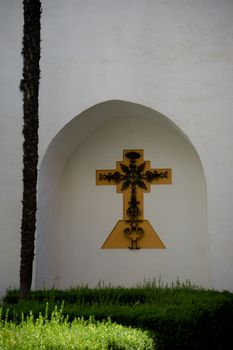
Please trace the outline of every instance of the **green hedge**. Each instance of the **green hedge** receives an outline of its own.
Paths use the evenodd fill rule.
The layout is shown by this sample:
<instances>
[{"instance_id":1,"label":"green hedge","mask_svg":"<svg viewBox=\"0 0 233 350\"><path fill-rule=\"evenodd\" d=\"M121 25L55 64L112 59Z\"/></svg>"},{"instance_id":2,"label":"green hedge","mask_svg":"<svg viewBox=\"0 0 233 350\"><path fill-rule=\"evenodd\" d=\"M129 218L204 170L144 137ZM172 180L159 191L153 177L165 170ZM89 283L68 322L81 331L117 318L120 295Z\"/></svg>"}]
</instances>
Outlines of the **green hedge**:
<instances>
[{"instance_id":1,"label":"green hedge","mask_svg":"<svg viewBox=\"0 0 233 350\"><path fill-rule=\"evenodd\" d=\"M30 300L18 303L18 290L8 291L3 302L4 313L8 308L8 318L19 322L22 312L28 314L31 309L36 316L45 309L46 302L49 302L49 314L53 310L55 304L60 305L64 300L64 314L68 314L71 322L76 317L83 317L87 319L93 314L96 320L106 320L109 316L112 321L125 325L145 329L151 332L157 343L158 349L191 349L209 349L214 350L229 349L226 344L230 341L233 330L233 294L228 292L221 292L190 287L161 288L150 286L149 287L129 288L97 288L91 289L86 287L62 291L60 290L38 291L32 292Z\"/></svg>"},{"instance_id":2,"label":"green hedge","mask_svg":"<svg viewBox=\"0 0 233 350\"><path fill-rule=\"evenodd\" d=\"M109 320L106 322L98 322L92 318L86 321L83 319L76 319L71 322L63 316L62 310L54 309L49 320L45 311L46 316L39 315L36 319L32 313L27 317L22 319L20 323L16 324L1 317L1 307L0 310L0 350L39 350L43 349L58 350L111 350L153 350L156 346L147 332L113 323Z\"/></svg>"}]
</instances>

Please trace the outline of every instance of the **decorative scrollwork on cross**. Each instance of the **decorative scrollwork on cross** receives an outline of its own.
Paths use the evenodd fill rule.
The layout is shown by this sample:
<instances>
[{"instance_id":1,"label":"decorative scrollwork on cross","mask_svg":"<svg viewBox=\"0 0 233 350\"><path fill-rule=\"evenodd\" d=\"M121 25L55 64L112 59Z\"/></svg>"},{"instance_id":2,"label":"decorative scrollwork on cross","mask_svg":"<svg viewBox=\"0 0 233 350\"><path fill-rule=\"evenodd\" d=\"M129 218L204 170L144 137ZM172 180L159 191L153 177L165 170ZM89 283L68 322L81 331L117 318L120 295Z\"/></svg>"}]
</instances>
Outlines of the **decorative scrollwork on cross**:
<instances>
[{"instance_id":1,"label":"decorative scrollwork on cross","mask_svg":"<svg viewBox=\"0 0 233 350\"><path fill-rule=\"evenodd\" d=\"M141 158L143 161L143 151L129 150L131 151L124 151L124 162L117 162L117 169L113 170L97 170L97 184L116 184L119 192L123 192L123 196L127 191L128 197L128 202L125 203L124 216L124 224L122 227L122 233L130 242L129 249L139 249L140 247L139 242L145 234L143 215L142 194L144 192L149 192L150 184L167 184L171 183L171 169L151 169L148 161L139 162ZM137 194L140 188L140 195Z\"/></svg>"},{"instance_id":2,"label":"decorative scrollwork on cross","mask_svg":"<svg viewBox=\"0 0 233 350\"><path fill-rule=\"evenodd\" d=\"M122 182L121 190L122 192L130 187L131 187L131 195L130 200L128 203L129 207L126 211L128 217L126 223L130 225L124 229L123 233L130 239L131 243L128 249L139 249L138 241L141 239L144 233L144 229L139 224L144 221L139 219L141 211L139 206L140 202L137 198L137 186L143 189L147 189L145 181L150 182L157 180L161 178L167 178L167 171L162 172L158 172L157 170L144 172L146 163L144 162L138 165L136 164L136 160L141 157L140 153L133 151L125 153L125 157L131 161L128 166L122 163L119 164L123 173L117 171L106 174L99 174L99 178L100 182L102 179L115 182L117 184Z\"/></svg>"}]
</instances>

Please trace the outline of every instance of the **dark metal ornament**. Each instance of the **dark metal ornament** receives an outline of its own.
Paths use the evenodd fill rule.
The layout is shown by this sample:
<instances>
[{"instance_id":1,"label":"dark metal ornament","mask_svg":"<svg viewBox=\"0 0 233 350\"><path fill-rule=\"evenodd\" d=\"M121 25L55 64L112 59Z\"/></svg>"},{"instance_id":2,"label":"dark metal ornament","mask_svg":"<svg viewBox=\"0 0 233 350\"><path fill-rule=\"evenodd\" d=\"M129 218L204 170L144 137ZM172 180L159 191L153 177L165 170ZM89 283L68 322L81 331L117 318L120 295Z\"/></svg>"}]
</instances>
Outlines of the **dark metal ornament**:
<instances>
[{"instance_id":1,"label":"dark metal ornament","mask_svg":"<svg viewBox=\"0 0 233 350\"><path fill-rule=\"evenodd\" d=\"M137 165L136 161L141 157L140 153L134 151L130 151L125 154L126 158L129 159L129 165L127 165L120 163L122 174L118 171L110 172L106 175L107 174L99 174L99 180L105 180L112 181L116 184L122 183L121 190L122 192L131 187L131 193L130 200L128 203L128 207L126 211L127 216L127 220L125 222L130 226L123 229L123 234L130 240L130 244L129 249L140 249L138 242L144 234L144 229L139 225L144 221L140 219L141 212L140 207L140 203L137 197L137 188L147 190L146 182L151 183L154 179L156 180L162 178L168 178L168 171L160 172L156 170L150 171L149 170L145 171L145 167L146 163L144 162L138 165Z\"/></svg>"}]
</instances>

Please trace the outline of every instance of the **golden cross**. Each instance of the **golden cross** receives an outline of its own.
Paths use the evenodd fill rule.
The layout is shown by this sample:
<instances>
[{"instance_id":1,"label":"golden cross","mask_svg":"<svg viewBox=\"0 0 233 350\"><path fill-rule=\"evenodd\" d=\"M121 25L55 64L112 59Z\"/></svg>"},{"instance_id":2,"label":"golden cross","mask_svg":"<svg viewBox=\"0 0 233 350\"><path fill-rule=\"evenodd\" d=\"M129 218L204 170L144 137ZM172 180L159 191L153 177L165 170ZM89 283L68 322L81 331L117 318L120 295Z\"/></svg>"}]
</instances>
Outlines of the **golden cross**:
<instances>
[{"instance_id":1,"label":"golden cross","mask_svg":"<svg viewBox=\"0 0 233 350\"><path fill-rule=\"evenodd\" d=\"M150 192L150 185L167 184L171 184L172 174L171 169L151 169L150 165L150 161L143 161L143 150L123 150L123 162L119 161L116 162L116 169L110 170L96 170L96 185L116 185L116 191L119 193L123 193L123 220L119 220L114 228L104 243L102 248L106 249L113 248L127 248L131 249L148 248L166 248L151 225L148 220L144 220L143 213L143 192Z\"/></svg>"}]
</instances>

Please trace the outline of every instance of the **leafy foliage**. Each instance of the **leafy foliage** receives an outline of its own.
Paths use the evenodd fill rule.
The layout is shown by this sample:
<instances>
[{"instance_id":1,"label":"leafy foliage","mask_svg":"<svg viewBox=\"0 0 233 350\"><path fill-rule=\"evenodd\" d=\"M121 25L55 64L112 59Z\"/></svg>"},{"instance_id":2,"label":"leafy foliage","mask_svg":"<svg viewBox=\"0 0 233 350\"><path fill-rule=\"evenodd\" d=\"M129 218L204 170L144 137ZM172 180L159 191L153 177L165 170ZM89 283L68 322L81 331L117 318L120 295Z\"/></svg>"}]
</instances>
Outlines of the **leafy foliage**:
<instances>
[{"instance_id":1,"label":"leafy foliage","mask_svg":"<svg viewBox=\"0 0 233 350\"><path fill-rule=\"evenodd\" d=\"M61 349L98 350L106 349L127 350L150 350L154 349L152 340L147 333L140 330L127 327L113 323L109 320L105 322L96 322L92 316L87 320L80 318L75 318L72 322L68 322L68 317L64 318L62 314L62 309L58 310L56 306L51 315L50 321L48 318L48 308L45 309L45 316L39 315L36 319L31 312L25 320L23 316L20 323L16 324L5 319L0 318L0 349L3 350L55 349L57 350Z\"/></svg>"},{"instance_id":2,"label":"leafy foliage","mask_svg":"<svg viewBox=\"0 0 233 350\"><path fill-rule=\"evenodd\" d=\"M188 284L184 285L177 284L171 287L161 287L152 282L136 288L117 288L102 286L93 289L86 287L75 288L67 290L48 290L31 292L30 301L18 303L19 293L16 289L8 291L3 301L3 311L4 315L8 312L8 319L20 322L21 313L28 315L31 309L36 317L45 309L46 302L49 302L48 317L50 317L55 304L61 305L64 300L64 315L69 315L70 322L78 317L88 320L91 314L99 321L110 319L119 324L144 329L150 332L156 340L157 348L162 349L210 349L215 350L228 349L226 343L231 340L231 335L233 331L233 294L229 292L221 292L213 290L205 290Z\"/></svg>"}]
</instances>

